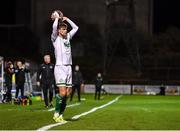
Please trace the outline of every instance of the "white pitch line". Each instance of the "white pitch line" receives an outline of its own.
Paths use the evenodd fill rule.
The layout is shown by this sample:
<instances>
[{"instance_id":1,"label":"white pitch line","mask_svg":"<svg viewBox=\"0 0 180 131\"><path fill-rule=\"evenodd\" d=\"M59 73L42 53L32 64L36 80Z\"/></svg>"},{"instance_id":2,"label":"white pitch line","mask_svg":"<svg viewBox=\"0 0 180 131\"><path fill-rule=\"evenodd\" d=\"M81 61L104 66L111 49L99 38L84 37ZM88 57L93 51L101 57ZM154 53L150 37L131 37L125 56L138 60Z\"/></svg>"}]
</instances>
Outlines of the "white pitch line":
<instances>
[{"instance_id":1,"label":"white pitch line","mask_svg":"<svg viewBox=\"0 0 180 131\"><path fill-rule=\"evenodd\" d=\"M86 115L94 112L99 109L103 108L109 105L114 103L114 102L118 101L119 98L123 96L119 96L114 99L115 100L110 101L107 103L98 107L95 107L88 111L80 114L78 115L72 116L74 117L70 118L74 120L80 118L81 116L85 116ZM42 128L37 129L37 131L45 131L54 127L66 124L67 123L69 122L67 120L66 122L51 124L46 126L40 127Z\"/></svg>"},{"instance_id":2,"label":"white pitch line","mask_svg":"<svg viewBox=\"0 0 180 131\"><path fill-rule=\"evenodd\" d=\"M66 124L68 121L66 121L64 122L52 124L42 127L36 130L39 131L46 131L51 128L62 125Z\"/></svg>"},{"instance_id":3,"label":"white pitch line","mask_svg":"<svg viewBox=\"0 0 180 131\"><path fill-rule=\"evenodd\" d=\"M68 105L65 107L72 107L80 105L80 103L76 103L74 104ZM54 111L55 109L56 108L52 108L47 111Z\"/></svg>"},{"instance_id":4,"label":"white pitch line","mask_svg":"<svg viewBox=\"0 0 180 131\"><path fill-rule=\"evenodd\" d=\"M74 103L76 104L67 105L67 107L72 107L80 105L80 103Z\"/></svg>"},{"instance_id":5,"label":"white pitch line","mask_svg":"<svg viewBox=\"0 0 180 131\"><path fill-rule=\"evenodd\" d=\"M119 96L117 97L113 100L105 104L98 107L95 107L87 112L82 113L78 115L73 116L72 119L74 120L80 118L82 116L84 116L90 113L94 112L99 109L103 108L115 102L121 97L123 96Z\"/></svg>"}]
</instances>

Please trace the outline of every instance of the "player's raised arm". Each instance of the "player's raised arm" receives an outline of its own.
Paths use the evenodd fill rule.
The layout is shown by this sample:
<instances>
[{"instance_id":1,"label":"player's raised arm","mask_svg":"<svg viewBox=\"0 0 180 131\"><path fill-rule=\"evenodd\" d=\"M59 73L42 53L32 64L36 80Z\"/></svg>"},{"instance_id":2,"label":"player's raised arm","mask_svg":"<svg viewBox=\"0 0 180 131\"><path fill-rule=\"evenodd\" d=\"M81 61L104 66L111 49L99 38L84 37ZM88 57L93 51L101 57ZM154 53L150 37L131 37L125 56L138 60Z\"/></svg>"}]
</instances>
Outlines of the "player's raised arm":
<instances>
[{"instance_id":1,"label":"player's raised arm","mask_svg":"<svg viewBox=\"0 0 180 131\"><path fill-rule=\"evenodd\" d=\"M52 13L51 18L52 20L53 18L54 22L52 28L51 40L54 41L55 41L56 37L58 36L57 32L57 28L58 24L59 15L56 11Z\"/></svg>"},{"instance_id":2,"label":"player's raised arm","mask_svg":"<svg viewBox=\"0 0 180 131\"><path fill-rule=\"evenodd\" d=\"M67 17L63 17L63 22L65 20L71 25L72 29L69 33L70 34L70 38L72 38L77 31L79 27L72 21L68 18Z\"/></svg>"}]
</instances>

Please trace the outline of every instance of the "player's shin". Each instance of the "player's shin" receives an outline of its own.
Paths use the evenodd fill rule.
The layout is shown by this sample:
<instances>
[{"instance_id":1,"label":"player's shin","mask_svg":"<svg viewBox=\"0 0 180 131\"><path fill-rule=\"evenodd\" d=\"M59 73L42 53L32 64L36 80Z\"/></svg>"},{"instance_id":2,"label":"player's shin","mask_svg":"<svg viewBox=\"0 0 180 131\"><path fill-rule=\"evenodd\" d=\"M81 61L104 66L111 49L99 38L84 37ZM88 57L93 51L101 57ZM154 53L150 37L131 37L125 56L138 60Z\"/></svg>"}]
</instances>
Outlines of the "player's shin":
<instances>
[{"instance_id":1,"label":"player's shin","mask_svg":"<svg viewBox=\"0 0 180 131\"><path fill-rule=\"evenodd\" d=\"M64 96L62 99L62 105L60 110L60 114L63 114L65 110L67 103L66 105L67 97L68 96Z\"/></svg>"},{"instance_id":2,"label":"player's shin","mask_svg":"<svg viewBox=\"0 0 180 131\"><path fill-rule=\"evenodd\" d=\"M62 96L61 98L60 94L56 94L56 99L55 112L56 114L60 114L59 113L61 109L62 103Z\"/></svg>"}]
</instances>

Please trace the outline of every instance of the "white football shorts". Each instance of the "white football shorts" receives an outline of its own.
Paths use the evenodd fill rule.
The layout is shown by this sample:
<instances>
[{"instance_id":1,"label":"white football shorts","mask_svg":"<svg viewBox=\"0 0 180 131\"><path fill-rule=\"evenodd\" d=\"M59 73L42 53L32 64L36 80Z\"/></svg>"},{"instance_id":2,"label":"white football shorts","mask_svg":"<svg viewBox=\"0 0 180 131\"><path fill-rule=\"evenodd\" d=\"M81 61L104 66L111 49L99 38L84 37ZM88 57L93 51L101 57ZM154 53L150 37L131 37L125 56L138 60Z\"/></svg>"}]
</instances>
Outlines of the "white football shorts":
<instances>
[{"instance_id":1,"label":"white football shorts","mask_svg":"<svg viewBox=\"0 0 180 131\"><path fill-rule=\"evenodd\" d=\"M55 79L57 87L72 87L72 69L71 65L66 65L68 66L62 65L56 65L54 71Z\"/></svg>"}]
</instances>

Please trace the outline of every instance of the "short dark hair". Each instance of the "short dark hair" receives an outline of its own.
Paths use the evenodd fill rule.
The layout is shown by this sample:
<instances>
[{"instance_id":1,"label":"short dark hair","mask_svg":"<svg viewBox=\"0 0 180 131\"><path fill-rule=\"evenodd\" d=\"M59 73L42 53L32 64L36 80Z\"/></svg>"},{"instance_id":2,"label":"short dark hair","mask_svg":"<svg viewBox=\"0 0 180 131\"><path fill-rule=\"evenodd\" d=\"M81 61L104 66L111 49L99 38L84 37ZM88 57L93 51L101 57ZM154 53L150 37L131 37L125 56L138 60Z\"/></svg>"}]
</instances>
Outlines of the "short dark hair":
<instances>
[{"instance_id":1,"label":"short dark hair","mask_svg":"<svg viewBox=\"0 0 180 131\"><path fill-rule=\"evenodd\" d=\"M63 22L59 22L58 26L58 30L59 29L63 27L67 28L69 26L67 24Z\"/></svg>"}]
</instances>

